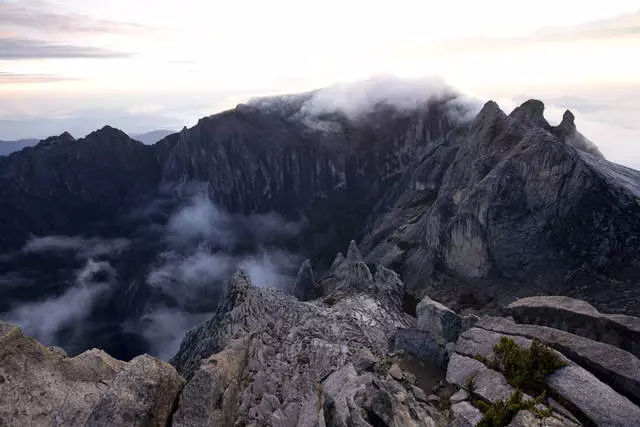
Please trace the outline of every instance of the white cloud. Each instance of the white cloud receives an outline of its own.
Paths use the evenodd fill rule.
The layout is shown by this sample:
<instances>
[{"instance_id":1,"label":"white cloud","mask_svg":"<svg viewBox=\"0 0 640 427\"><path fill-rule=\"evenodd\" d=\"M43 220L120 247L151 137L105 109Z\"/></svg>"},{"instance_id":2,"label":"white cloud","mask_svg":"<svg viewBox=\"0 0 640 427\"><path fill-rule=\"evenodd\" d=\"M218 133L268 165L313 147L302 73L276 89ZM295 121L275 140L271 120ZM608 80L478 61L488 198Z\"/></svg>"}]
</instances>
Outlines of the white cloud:
<instances>
[{"instance_id":1,"label":"white cloud","mask_svg":"<svg viewBox=\"0 0 640 427\"><path fill-rule=\"evenodd\" d=\"M45 344L52 345L56 343L56 333L65 327L80 328L82 319L91 313L94 304L98 298L110 289L114 282L116 273L108 262L96 262L92 260L88 260L82 269L77 271L74 284L62 294L56 297L46 299L42 301L24 304L16 307L4 316L9 322L17 324L22 327L27 334L33 336Z\"/></svg>"},{"instance_id":2,"label":"white cloud","mask_svg":"<svg viewBox=\"0 0 640 427\"><path fill-rule=\"evenodd\" d=\"M87 238L76 236L53 235L42 237L33 237L23 246L22 251L26 253L59 252L76 252L77 257L85 259L105 256L116 255L120 253L130 245L130 241L122 238L112 239L102 239L97 237Z\"/></svg>"}]
</instances>

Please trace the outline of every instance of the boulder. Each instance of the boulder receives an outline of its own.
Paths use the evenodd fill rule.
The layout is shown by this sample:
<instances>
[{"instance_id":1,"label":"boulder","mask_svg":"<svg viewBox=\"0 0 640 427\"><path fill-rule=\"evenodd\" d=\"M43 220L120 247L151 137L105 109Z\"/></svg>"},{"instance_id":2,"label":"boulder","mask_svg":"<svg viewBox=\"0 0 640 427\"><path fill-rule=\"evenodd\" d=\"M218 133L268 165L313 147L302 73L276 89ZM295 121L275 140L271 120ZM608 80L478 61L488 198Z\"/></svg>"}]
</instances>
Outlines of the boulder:
<instances>
[{"instance_id":1,"label":"boulder","mask_svg":"<svg viewBox=\"0 0 640 427\"><path fill-rule=\"evenodd\" d=\"M482 413L476 408L467 402L452 404L451 408L453 416L453 421L449 425L449 427L473 427L477 425L482 418Z\"/></svg>"},{"instance_id":2,"label":"boulder","mask_svg":"<svg viewBox=\"0 0 640 427\"><path fill-rule=\"evenodd\" d=\"M614 346L563 331L544 326L517 324L504 318L484 316L478 321L477 326L484 329L506 334L522 336L529 338L538 338L570 359L594 374L601 380L607 383L619 392L637 403L640 402L640 360L631 354Z\"/></svg>"},{"instance_id":3,"label":"boulder","mask_svg":"<svg viewBox=\"0 0 640 427\"><path fill-rule=\"evenodd\" d=\"M417 307L418 328L429 332L439 345L445 346L447 342L456 342L462 328L462 319L453 311L442 304L428 297L424 297Z\"/></svg>"},{"instance_id":4,"label":"boulder","mask_svg":"<svg viewBox=\"0 0 640 427\"><path fill-rule=\"evenodd\" d=\"M507 427L578 427L579 424L555 414L549 417L541 418L528 411L523 410L518 412Z\"/></svg>"},{"instance_id":5,"label":"boulder","mask_svg":"<svg viewBox=\"0 0 640 427\"><path fill-rule=\"evenodd\" d=\"M127 363L114 359L101 350L90 350L72 358L66 357L64 353L44 346L32 338L24 336L20 328L0 321L0 414L0 425L10 427L35 426L148 426L166 426L184 382L172 366L146 355L140 356Z\"/></svg>"},{"instance_id":6,"label":"boulder","mask_svg":"<svg viewBox=\"0 0 640 427\"><path fill-rule=\"evenodd\" d=\"M614 315L601 313L594 307L583 301L561 296L538 296L519 299L508 306L511 311L515 320L520 323L533 324L548 326L618 347L640 358L640 318L623 315Z\"/></svg>"},{"instance_id":7,"label":"boulder","mask_svg":"<svg viewBox=\"0 0 640 427\"><path fill-rule=\"evenodd\" d=\"M362 347L358 352L356 356L355 365L356 370L359 372L369 371L373 370L378 360L368 348Z\"/></svg>"},{"instance_id":8,"label":"boulder","mask_svg":"<svg viewBox=\"0 0 640 427\"><path fill-rule=\"evenodd\" d=\"M546 384L572 406L573 410L578 412L582 417L599 426L624 427L636 425L640 417L640 409L625 397L618 394L610 387L600 381L587 371L576 365L569 365L548 376L545 380Z\"/></svg>"},{"instance_id":9,"label":"boulder","mask_svg":"<svg viewBox=\"0 0 640 427\"><path fill-rule=\"evenodd\" d=\"M169 422L179 395L184 385L184 380L180 377L172 366L148 355L143 355L135 358L124 366L111 383L91 411L87 421L87 425L98 427L107 427L116 425L124 427L144 426L153 427L164 427Z\"/></svg>"},{"instance_id":10,"label":"boulder","mask_svg":"<svg viewBox=\"0 0 640 427\"><path fill-rule=\"evenodd\" d=\"M449 399L452 404L460 403L460 402L468 400L469 396L467 392L463 388L452 395Z\"/></svg>"},{"instance_id":11,"label":"boulder","mask_svg":"<svg viewBox=\"0 0 640 427\"><path fill-rule=\"evenodd\" d=\"M465 356L455 353L450 358L447 370L446 378L449 383L455 384L463 388L469 393L490 402L495 402L509 397L516 390L510 385L509 385L503 375L489 368L481 362ZM469 384L472 384L472 390L467 389Z\"/></svg>"},{"instance_id":12,"label":"boulder","mask_svg":"<svg viewBox=\"0 0 640 427\"><path fill-rule=\"evenodd\" d=\"M179 406L173 417L173 427L195 427L205 425L227 425L232 424L232 420L226 415L237 409L239 388L247 362L247 340L237 340L229 343L224 350L204 360L199 368L186 385L180 397ZM262 394L267 394L265 389Z\"/></svg>"}]
</instances>

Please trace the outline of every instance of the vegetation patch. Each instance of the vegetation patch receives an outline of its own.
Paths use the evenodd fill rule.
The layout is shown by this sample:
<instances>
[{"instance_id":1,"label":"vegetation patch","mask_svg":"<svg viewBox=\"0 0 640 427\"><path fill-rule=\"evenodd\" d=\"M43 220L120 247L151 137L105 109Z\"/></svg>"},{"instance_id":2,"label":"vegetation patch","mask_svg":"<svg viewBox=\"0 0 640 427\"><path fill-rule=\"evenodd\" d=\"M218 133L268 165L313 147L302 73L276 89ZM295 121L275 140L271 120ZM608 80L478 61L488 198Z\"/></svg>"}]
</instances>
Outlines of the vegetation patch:
<instances>
[{"instance_id":1,"label":"vegetation patch","mask_svg":"<svg viewBox=\"0 0 640 427\"><path fill-rule=\"evenodd\" d=\"M546 397L545 393L541 394L538 398L525 401L521 391L517 390L508 398L498 401L492 404L488 404L483 401L475 401L476 406L484 413L483 417L477 425L477 427L501 427L508 426L517 413L522 410L527 410L537 415L542 418L548 417L552 415L552 410L548 408L543 410L536 408L536 406L542 403Z\"/></svg>"},{"instance_id":2,"label":"vegetation patch","mask_svg":"<svg viewBox=\"0 0 640 427\"><path fill-rule=\"evenodd\" d=\"M531 348L522 348L512 339L503 336L493 349L494 355L492 360L476 355L476 359L493 369L502 373L506 379L516 390L509 398L491 404L481 401L474 402L484 415L478 426L483 427L503 427L508 425L516 414L521 410L527 410L543 418L551 416L552 412L549 408L542 410L537 407L545 401L548 391L544 380L546 376L567 365L555 352L538 340L533 338ZM523 397L523 391L538 398L525 401Z\"/></svg>"},{"instance_id":3,"label":"vegetation patch","mask_svg":"<svg viewBox=\"0 0 640 427\"><path fill-rule=\"evenodd\" d=\"M543 380L546 376L567 365L556 353L539 340L534 338L530 348L522 348L512 339L503 336L498 344L494 345L494 357L492 361L480 356L475 357L489 367L502 373L510 384L516 388L532 395L539 395L548 391Z\"/></svg>"}]
</instances>

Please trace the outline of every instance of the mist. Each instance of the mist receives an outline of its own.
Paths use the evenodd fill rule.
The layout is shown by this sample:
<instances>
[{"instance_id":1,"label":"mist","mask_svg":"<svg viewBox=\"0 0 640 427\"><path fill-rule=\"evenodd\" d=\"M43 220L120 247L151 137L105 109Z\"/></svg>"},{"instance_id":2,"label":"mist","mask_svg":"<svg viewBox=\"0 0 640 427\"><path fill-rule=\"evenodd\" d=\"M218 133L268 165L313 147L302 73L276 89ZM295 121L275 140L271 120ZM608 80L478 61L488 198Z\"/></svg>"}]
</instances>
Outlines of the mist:
<instances>
[{"instance_id":1,"label":"mist","mask_svg":"<svg viewBox=\"0 0 640 427\"><path fill-rule=\"evenodd\" d=\"M281 242L298 234L305 223L288 221L275 213L251 215L230 214L213 203L206 192L206 187L192 185L189 192L194 192L174 209L167 222L164 234L166 249L157 256L146 277L146 284L164 297L162 301L150 306L137 325L129 325L149 342L151 354L166 360L175 353L184 334L187 330L213 315L218 302L224 295L224 283L232 273L241 268L249 275L254 286L288 289L293 282L301 257L282 248Z\"/></svg>"},{"instance_id":2,"label":"mist","mask_svg":"<svg viewBox=\"0 0 640 427\"><path fill-rule=\"evenodd\" d=\"M71 252L75 253L77 257L83 259L94 258L103 256L118 255L130 245L130 241L124 238L110 239L102 239L98 237L86 238L78 236L68 236L53 235L42 237L33 237L22 247L22 253L65 252Z\"/></svg>"},{"instance_id":3,"label":"mist","mask_svg":"<svg viewBox=\"0 0 640 427\"><path fill-rule=\"evenodd\" d=\"M46 345L54 345L58 344L56 335L64 328L69 328L77 330L82 328L82 322L91 312L95 302L107 292L114 287L118 275L111 264L105 261L97 262L90 259L75 273L75 281L61 295L36 302L19 305L4 315L7 321L20 325L27 334L34 337Z\"/></svg>"},{"instance_id":4,"label":"mist","mask_svg":"<svg viewBox=\"0 0 640 427\"><path fill-rule=\"evenodd\" d=\"M414 79L406 79L390 76L377 76L362 81L335 84L313 92L312 96L304 104L301 110L304 115L315 116L338 111L354 120L374 111L377 106L384 105L390 106L400 111L411 111L422 108L431 100L447 99L452 121L471 120L482 106L478 100L463 95L449 85L442 79L437 77Z\"/></svg>"}]
</instances>

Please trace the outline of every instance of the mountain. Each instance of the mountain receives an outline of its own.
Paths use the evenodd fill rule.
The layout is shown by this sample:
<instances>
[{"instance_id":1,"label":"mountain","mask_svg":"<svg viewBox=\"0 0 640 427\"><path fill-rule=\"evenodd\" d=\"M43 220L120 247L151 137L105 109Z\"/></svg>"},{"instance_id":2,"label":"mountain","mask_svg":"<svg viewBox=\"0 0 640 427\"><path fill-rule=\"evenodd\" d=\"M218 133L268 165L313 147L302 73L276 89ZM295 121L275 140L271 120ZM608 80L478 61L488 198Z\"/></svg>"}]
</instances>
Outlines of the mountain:
<instances>
[{"instance_id":1,"label":"mountain","mask_svg":"<svg viewBox=\"0 0 640 427\"><path fill-rule=\"evenodd\" d=\"M22 139L14 141L8 141L0 140L0 156L5 156L11 154L12 152L19 151L26 147L31 147L38 143L38 139Z\"/></svg>"},{"instance_id":2,"label":"mountain","mask_svg":"<svg viewBox=\"0 0 640 427\"><path fill-rule=\"evenodd\" d=\"M78 426L196 426L215 425L413 427L496 425L501 426L632 426L640 416L639 359L640 318L602 313L583 301L557 296L518 299L507 308L509 317L461 315L426 296L420 303L415 316L402 312L404 285L397 274L381 265L370 271L354 241L350 243L346 257L338 255L330 271L309 284L318 292L315 299L304 302L281 290L256 287L244 271L233 273L226 284L226 293L213 316L187 333L170 365L145 354L126 363L94 348L71 358L61 348L47 347L29 337L16 326L0 321L0 424L13 427L32 424Z\"/></svg>"},{"instance_id":3,"label":"mountain","mask_svg":"<svg viewBox=\"0 0 640 427\"><path fill-rule=\"evenodd\" d=\"M169 135L175 133L175 131L163 130L155 130L144 133L138 134L132 134L131 137L133 139L142 142L147 145L151 145L159 141Z\"/></svg>"},{"instance_id":4,"label":"mountain","mask_svg":"<svg viewBox=\"0 0 640 427\"><path fill-rule=\"evenodd\" d=\"M296 267L308 257L320 276L329 270L335 255L353 239L359 241L367 265L384 265L398 272L406 287L403 302L406 313L415 312L415 303L427 294L456 309L498 314L517 297L542 294L560 294L584 299L601 310L640 315L640 273L639 264L640 208L638 204L639 172L606 161L594 145L579 132L569 111L557 127L546 123L542 101L529 100L507 115L493 102L486 103L477 114L456 93L443 93L409 106L386 101L372 103L356 111L317 105L323 91L292 96L263 99L200 120L194 127L172 134L149 146L107 126L78 141L66 134L44 140L36 146L0 159L0 254L0 308L10 319L33 325L27 331L74 354L98 346L127 361L141 353L165 354L179 342L183 332L214 312L225 291L223 278L237 267L249 269L252 280L284 289L294 280ZM33 315L81 298L91 310L61 314L44 330Z\"/></svg>"}]
</instances>

